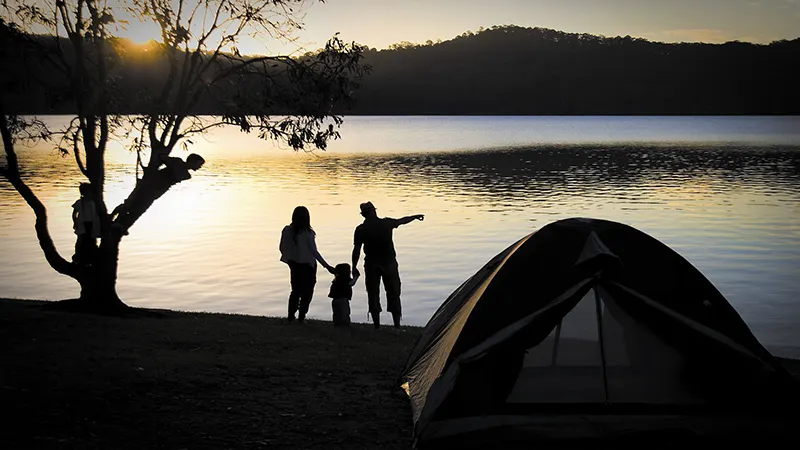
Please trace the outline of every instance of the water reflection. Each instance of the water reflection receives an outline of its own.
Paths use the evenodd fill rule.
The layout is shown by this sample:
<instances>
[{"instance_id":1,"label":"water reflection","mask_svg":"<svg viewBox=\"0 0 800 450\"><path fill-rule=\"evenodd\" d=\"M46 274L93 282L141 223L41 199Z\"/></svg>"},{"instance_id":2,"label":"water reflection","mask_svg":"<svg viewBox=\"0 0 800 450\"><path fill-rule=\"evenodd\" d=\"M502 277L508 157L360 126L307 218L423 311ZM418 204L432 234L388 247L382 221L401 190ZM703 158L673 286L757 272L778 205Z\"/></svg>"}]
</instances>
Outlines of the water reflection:
<instances>
[{"instance_id":1,"label":"water reflection","mask_svg":"<svg viewBox=\"0 0 800 450\"><path fill-rule=\"evenodd\" d=\"M451 202L466 202L471 207L488 208L493 211L558 208L560 201L596 199L601 202L612 199L628 203L628 209L670 203L674 208L682 198L709 207L732 206L732 201L723 194L732 193L764 196L753 205L777 205L797 202L797 187L800 182L800 154L792 147L747 148L640 146L636 147L558 146L541 148L448 153L310 157L299 160L291 158L265 159L262 164L252 160L221 168L220 184L244 178L255 184L284 185L288 189L302 188L334 191L341 186L370 186L385 190L415 189L430 197L446 199Z\"/></svg>"},{"instance_id":2,"label":"water reflection","mask_svg":"<svg viewBox=\"0 0 800 450\"><path fill-rule=\"evenodd\" d=\"M246 140L222 149L227 139L203 153L208 163L194 178L166 194L132 229L122 246L119 292L131 305L283 316L288 292L288 269L278 261L277 240L294 207L302 203L310 209L323 256L332 264L349 261L353 230L360 221L357 204L371 199L382 217L426 213L425 223L398 231L395 239L403 284L405 323L423 325L441 302L459 284L503 248L538 227L563 217L588 216L622 221L650 233L689 259L724 293L764 342L774 348L797 343L800 306L796 298L800 257L800 146L780 145L687 143L676 145L645 143L612 143L489 145L480 150L391 151L392 127L387 125L375 151L362 153L337 149L317 155L296 154L273 148L252 148ZM44 262L34 236L32 214L5 182L0 184L0 239L4 250L0 256L0 296L58 299L75 294L77 285L53 273ZM74 244L69 215L79 179L74 163L40 149L27 151L24 166L28 179L48 207L55 242L64 253ZM122 151L111 155L107 195L110 203L121 201L133 185L133 156ZM330 320L327 273L321 272L309 316ZM353 290L353 320L366 321L366 296L361 283Z\"/></svg>"}]
</instances>

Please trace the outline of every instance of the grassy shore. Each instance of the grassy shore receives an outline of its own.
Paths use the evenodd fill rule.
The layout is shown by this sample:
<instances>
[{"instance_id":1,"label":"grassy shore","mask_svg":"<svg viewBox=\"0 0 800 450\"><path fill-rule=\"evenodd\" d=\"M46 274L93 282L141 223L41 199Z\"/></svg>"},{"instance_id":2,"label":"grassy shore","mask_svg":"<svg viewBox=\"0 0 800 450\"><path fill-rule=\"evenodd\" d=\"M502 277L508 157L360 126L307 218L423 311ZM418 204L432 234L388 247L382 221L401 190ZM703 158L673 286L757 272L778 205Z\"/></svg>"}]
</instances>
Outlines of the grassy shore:
<instances>
[{"instance_id":1,"label":"grassy shore","mask_svg":"<svg viewBox=\"0 0 800 450\"><path fill-rule=\"evenodd\" d=\"M350 330L334 329L330 322L287 323L284 319L224 314L185 313L172 311L133 309L126 316L116 317L66 311L51 302L0 299L0 397L5 418L0 427L0 444L7 449L159 449L411 449L411 423L409 403L395 381L421 328L407 327L398 332L389 327L374 331L370 325L355 324ZM797 360L782 360L795 373L800 372Z\"/></svg>"},{"instance_id":2,"label":"grassy shore","mask_svg":"<svg viewBox=\"0 0 800 450\"><path fill-rule=\"evenodd\" d=\"M222 449L227 448L314 449L357 448L410 449L411 421L408 401L394 383L421 328L405 327L399 333L388 326L374 331L371 326L357 324L349 330L334 329L330 322L287 323L284 319L222 314L185 313L162 310L135 310L121 318L57 310L53 303L23 300L0 300L0 396L5 413L0 435L3 448L157 449Z\"/></svg>"}]
</instances>

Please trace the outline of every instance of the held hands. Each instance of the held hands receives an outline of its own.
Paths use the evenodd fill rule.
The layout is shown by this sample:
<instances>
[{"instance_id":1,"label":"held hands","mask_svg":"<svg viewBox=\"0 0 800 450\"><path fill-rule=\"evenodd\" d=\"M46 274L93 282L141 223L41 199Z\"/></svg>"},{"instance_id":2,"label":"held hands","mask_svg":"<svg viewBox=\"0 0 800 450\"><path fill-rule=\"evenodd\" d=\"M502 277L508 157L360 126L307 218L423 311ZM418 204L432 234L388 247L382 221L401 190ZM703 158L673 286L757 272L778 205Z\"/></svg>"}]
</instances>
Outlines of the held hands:
<instances>
[{"instance_id":1,"label":"held hands","mask_svg":"<svg viewBox=\"0 0 800 450\"><path fill-rule=\"evenodd\" d=\"M352 274L354 278L358 278L360 275L360 273L356 267L353 267L352 272Z\"/></svg>"},{"instance_id":2,"label":"held hands","mask_svg":"<svg viewBox=\"0 0 800 450\"><path fill-rule=\"evenodd\" d=\"M327 265L326 268L330 274L336 275L335 274L335 268L333 266L329 265Z\"/></svg>"}]
</instances>

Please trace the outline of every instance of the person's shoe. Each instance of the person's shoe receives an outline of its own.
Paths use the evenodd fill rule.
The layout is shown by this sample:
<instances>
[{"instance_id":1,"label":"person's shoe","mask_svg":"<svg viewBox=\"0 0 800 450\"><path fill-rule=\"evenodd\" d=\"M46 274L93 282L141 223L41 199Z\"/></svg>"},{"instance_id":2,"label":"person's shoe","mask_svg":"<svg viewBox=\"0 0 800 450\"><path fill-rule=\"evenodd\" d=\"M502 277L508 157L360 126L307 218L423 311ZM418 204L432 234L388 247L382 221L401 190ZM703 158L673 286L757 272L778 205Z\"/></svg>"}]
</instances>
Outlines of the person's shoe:
<instances>
[{"instance_id":1,"label":"person's shoe","mask_svg":"<svg viewBox=\"0 0 800 450\"><path fill-rule=\"evenodd\" d=\"M299 323L304 323L305 319L305 315L299 315L298 320Z\"/></svg>"},{"instance_id":2,"label":"person's shoe","mask_svg":"<svg viewBox=\"0 0 800 450\"><path fill-rule=\"evenodd\" d=\"M287 321L292 322L296 319L295 318L294 314L287 316Z\"/></svg>"}]
</instances>

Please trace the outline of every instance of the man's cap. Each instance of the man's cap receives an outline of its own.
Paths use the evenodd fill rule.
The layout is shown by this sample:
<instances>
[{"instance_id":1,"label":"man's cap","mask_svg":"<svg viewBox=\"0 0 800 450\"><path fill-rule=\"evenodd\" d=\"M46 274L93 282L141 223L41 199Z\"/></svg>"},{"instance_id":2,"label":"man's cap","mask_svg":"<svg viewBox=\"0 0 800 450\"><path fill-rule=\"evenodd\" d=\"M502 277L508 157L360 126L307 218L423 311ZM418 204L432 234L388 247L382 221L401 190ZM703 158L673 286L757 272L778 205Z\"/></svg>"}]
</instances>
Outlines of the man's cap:
<instances>
[{"instance_id":1,"label":"man's cap","mask_svg":"<svg viewBox=\"0 0 800 450\"><path fill-rule=\"evenodd\" d=\"M368 212L376 209L372 203L373 202L368 201L360 204L360 208L361 214L364 214Z\"/></svg>"}]
</instances>

